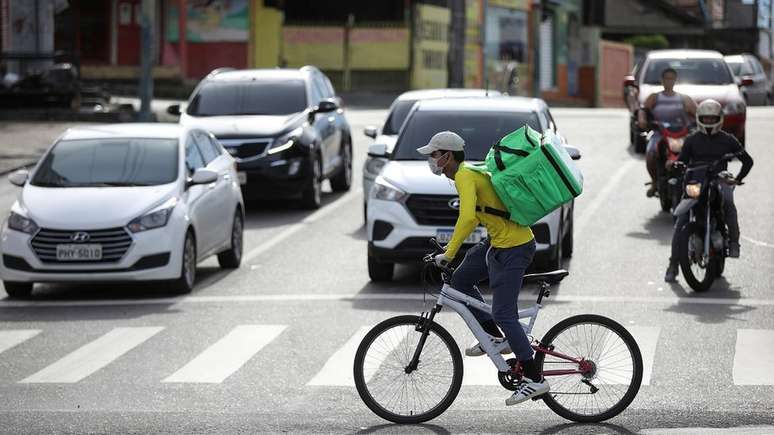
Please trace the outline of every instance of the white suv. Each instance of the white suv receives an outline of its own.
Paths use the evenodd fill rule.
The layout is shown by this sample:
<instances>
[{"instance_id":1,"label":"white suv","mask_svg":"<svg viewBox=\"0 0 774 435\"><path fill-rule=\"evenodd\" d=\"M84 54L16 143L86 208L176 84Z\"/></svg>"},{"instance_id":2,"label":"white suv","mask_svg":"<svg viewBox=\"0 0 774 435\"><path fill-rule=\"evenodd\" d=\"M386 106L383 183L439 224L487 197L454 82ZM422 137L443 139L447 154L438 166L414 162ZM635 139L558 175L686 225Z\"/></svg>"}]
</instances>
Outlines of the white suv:
<instances>
[{"instance_id":1,"label":"white suv","mask_svg":"<svg viewBox=\"0 0 774 435\"><path fill-rule=\"evenodd\" d=\"M369 275L374 282L391 280L395 263L414 263L431 250L429 239L434 236L441 243L448 243L458 216L459 200L452 180L430 173L425 157L416 152L416 148L425 145L433 134L443 130L451 130L462 136L466 143L466 161L482 161L490 147L504 135L527 124L539 131L552 130L558 134L555 124L546 104L542 100L517 97L445 98L416 102L401 131L392 153L386 153L384 145L374 144L369 149L370 155L389 159L370 192L367 209L368 261ZM537 241L536 261L550 269L561 267L562 259L571 256L573 248L573 202L569 202L531 226ZM484 228L478 228L468 239L463 247L463 251L487 236ZM581 157L578 149L566 145L571 156L576 159Z\"/></svg>"}]
</instances>

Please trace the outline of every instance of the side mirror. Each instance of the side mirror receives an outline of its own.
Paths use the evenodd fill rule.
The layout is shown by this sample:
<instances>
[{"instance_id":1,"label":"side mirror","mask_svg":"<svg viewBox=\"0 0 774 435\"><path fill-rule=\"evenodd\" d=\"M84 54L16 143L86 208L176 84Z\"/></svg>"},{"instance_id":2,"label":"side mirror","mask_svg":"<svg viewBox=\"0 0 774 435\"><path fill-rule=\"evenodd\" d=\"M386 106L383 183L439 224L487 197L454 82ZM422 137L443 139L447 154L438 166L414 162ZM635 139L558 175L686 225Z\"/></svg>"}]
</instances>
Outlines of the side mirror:
<instances>
[{"instance_id":1,"label":"side mirror","mask_svg":"<svg viewBox=\"0 0 774 435\"><path fill-rule=\"evenodd\" d=\"M638 86L636 80L634 76L629 75L624 77L624 81L623 83L624 87L633 87L638 88Z\"/></svg>"},{"instance_id":2,"label":"side mirror","mask_svg":"<svg viewBox=\"0 0 774 435\"><path fill-rule=\"evenodd\" d=\"M204 168L200 168L195 171L188 184L189 186L198 185L210 184L216 182L218 178L218 173L212 170Z\"/></svg>"},{"instance_id":3,"label":"side mirror","mask_svg":"<svg viewBox=\"0 0 774 435\"><path fill-rule=\"evenodd\" d=\"M378 128L374 126L366 126L364 129L364 134L368 137L375 139L378 133Z\"/></svg>"},{"instance_id":4,"label":"side mirror","mask_svg":"<svg viewBox=\"0 0 774 435\"><path fill-rule=\"evenodd\" d=\"M569 145L564 145L564 147L567 152L573 161L574 160L580 160L581 158L581 153L580 151L577 147Z\"/></svg>"},{"instance_id":5,"label":"side mirror","mask_svg":"<svg viewBox=\"0 0 774 435\"><path fill-rule=\"evenodd\" d=\"M176 104L168 106L167 111L168 114L176 116L180 116L181 115L180 104Z\"/></svg>"},{"instance_id":6,"label":"side mirror","mask_svg":"<svg viewBox=\"0 0 774 435\"><path fill-rule=\"evenodd\" d=\"M371 157L383 158L388 157L387 148L387 144L371 144L368 149L368 155Z\"/></svg>"},{"instance_id":7,"label":"side mirror","mask_svg":"<svg viewBox=\"0 0 774 435\"><path fill-rule=\"evenodd\" d=\"M8 177L10 183L16 186L23 187L27 181L29 177L29 171L25 169L21 169L14 172Z\"/></svg>"},{"instance_id":8,"label":"side mirror","mask_svg":"<svg viewBox=\"0 0 774 435\"><path fill-rule=\"evenodd\" d=\"M752 86L754 85L754 81L751 77L747 76L741 78L740 86L747 87Z\"/></svg>"},{"instance_id":9,"label":"side mirror","mask_svg":"<svg viewBox=\"0 0 774 435\"><path fill-rule=\"evenodd\" d=\"M332 112L338 109L339 107L335 99L328 99L320 101L318 105L314 107L309 111L308 118L309 123L313 123L315 115L319 113L327 113Z\"/></svg>"}]
</instances>

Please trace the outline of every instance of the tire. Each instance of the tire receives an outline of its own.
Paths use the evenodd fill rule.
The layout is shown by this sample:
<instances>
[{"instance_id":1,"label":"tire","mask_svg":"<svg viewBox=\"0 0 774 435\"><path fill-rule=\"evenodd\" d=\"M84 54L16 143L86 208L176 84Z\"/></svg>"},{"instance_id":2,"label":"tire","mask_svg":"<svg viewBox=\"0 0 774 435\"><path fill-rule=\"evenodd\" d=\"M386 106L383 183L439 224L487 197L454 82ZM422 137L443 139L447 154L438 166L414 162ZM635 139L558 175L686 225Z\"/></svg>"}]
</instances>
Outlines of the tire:
<instances>
[{"instance_id":1,"label":"tire","mask_svg":"<svg viewBox=\"0 0 774 435\"><path fill-rule=\"evenodd\" d=\"M335 192L345 192L350 190L352 182L352 153L351 140L342 141L341 153L342 167L335 177L330 179L331 188Z\"/></svg>"},{"instance_id":2,"label":"tire","mask_svg":"<svg viewBox=\"0 0 774 435\"><path fill-rule=\"evenodd\" d=\"M183 246L183 250L181 258L181 273L180 277L172 282L172 289L175 294L187 294L192 291L195 283L196 269L197 260L196 257L196 240L193 233L190 229L186 234Z\"/></svg>"},{"instance_id":3,"label":"tire","mask_svg":"<svg viewBox=\"0 0 774 435\"><path fill-rule=\"evenodd\" d=\"M569 227L562 241L562 254L563 258L567 259L572 257L574 245L574 204L569 215Z\"/></svg>"},{"instance_id":4,"label":"tire","mask_svg":"<svg viewBox=\"0 0 774 435\"><path fill-rule=\"evenodd\" d=\"M18 299L23 299L28 298L31 296L33 288L33 283L4 281L3 284L6 292L9 298Z\"/></svg>"},{"instance_id":5,"label":"tire","mask_svg":"<svg viewBox=\"0 0 774 435\"><path fill-rule=\"evenodd\" d=\"M231 240L231 247L227 250L220 253L217 256L220 267L226 269L235 269L240 267L243 250L243 228L244 226L241 211L237 209L232 223Z\"/></svg>"},{"instance_id":6,"label":"tire","mask_svg":"<svg viewBox=\"0 0 774 435\"><path fill-rule=\"evenodd\" d=\"M629 406L638 393L642 381L643 367L640 349L631 334L622 326L611 319L599 315L585 314L566 318L552 327L541 340L544 346L554 346L554 351L576 358L582 358L593 363L593 372L588 376L577 374L562 376L547 376L550 384L552 379L561 378L561 381L554 381L550 392L542 396L544 403L558 415L571 421L587 423L604 421L616 416ZM596 412L580 412L581 409L589 411L589 408L579 404L578 410L572 409L567 405L578 403L581 391L591 388L580 382L585 377L593 384L595 379L618 381L610 377L625 365L627 369L630 363L632 372L626 376L622 375L618 380L628 382L628 386L622 396L616 401L614 397L610 405ZM567 363L563 360L552 356L546 362L546 353L536 352L535 362L542 371L545 364L549 370L559 370L572 367L578 368L577 363ZM609 397L622 389L621 384L615 384L602 382L595 386L603 393L599 397L595 394L587 394L594 398L590 403L599 405L599 401ZM622 345L620 352L616 350L615 370L609 369L603 358L616 347L611 348L610 339L616 340L616 336ZM598 338L605 341L598 343L588 343L585 347L578 343L582 340ZM575 394L565 396L561 394L566 389ZM584 334L571 333L582 327ZM575 381L575 390L566 381ZM574 344L562 347L565 340ZM584 354L578 355L575 349L580 349ZM562 397L568 397L568 403L564 403ZM620 356L625 350L629 353ZM593 328L599 328L596 333ZM618 387L613 390L612 385Z\"/></svg>"},{"instance_id":7,"label":"tire","mask_svg":"<svg viewBox=\"0 0 774 435\"><path fill-rule=\"evenodd\" d=\"M376 282L385 282L392 281L394 272L395 263L384 262L380 262L370 255L368 257L368 271L371 281Z\"/></svg>"},{"instance_id":8,"label":"tire","mask_svg":"<svg viewBox=\"0 0 774 435\"><path fill-rule=\"evenodd\" d=\"M640 133L639 129L633 120L630 124L630 142L636 153L640 154L644 154L646 150L647 146L647 141Z\"/></svg>"},{"instance_id":9,"label":"tire","mask_svg":"<svg viewBox=\"0 0 774 435\"><path fill-rule=\"evenodd\" d=\"M321 163L318 157L316 156L309 162L310 166L310 175L306 181L306 185L302 191L301 204L303 208L312 210L317 209L321 206L322 186Z\"/></svg>"},{"instance_id":10,"label":"tire","mask_svg":"<svg viewBox=\"0 0 774 435\"><path fill-rule=\"evenodd\" d=\"M689 245L693 237L699 237L695 226L687 226L681 233L678 240L679 244L679 261L681 270L686 281L691 288L697 292L703 292L709 290L718 274L716 269L717 263L714 258L710 258L706 267L702 268L692 261L689 251ZM697 267L696 271L704 269L704 277L698 277L693 268L695 266Z\"/></svg>"},{"instance_id":11,"label":"tire","mask_svg":"<svg viewBox=\"0 0 774 435\"><path fill-rule=\"evenodd\" d=\"M774 105L774 97L772 97L772 94L767 94L765 99L764 104L766 106L771 106L773 103Z\"/></svg>"},{"instance_id":12,"label":"tire","mask_svg":"<svg viewBox=\"0 0 774 435\"><path fill-rule=\"evenodd\" d=\"M354 361L353 372L356 388L361 398L368 408L377 415L389 421L400 424L416 424L428 421L440 415L452 404L459 392L463 377L463 366L461 354L458 346L452 337L445 329L435 322L430 324L430 332L420 358L430 352L437 350L424 360L427 365L420 364L417 370L408 375L403 371L412 358L421 334L415 327L423 320L418 316L406 315L389 318L377 325L367 333L357 349ZM390 395L395 385L407 386L410 380L412 387L404 392L405 396L411 396L416 392L423 400L413 403L407 398L407 406L427 406L418 413L415 408L402 413L389 409L390 401L382 399L377 388L380 380L384 380L386 397ZM451 375L451 380L442 384L439 389L419 391L414 381L436 382L441 379L434 372L446 376ZM366 361L374 361L374 369L366 380L367 365ZM387 347L380 361L373 360L379 356L375 352L383 349L380 344ZM393 365L384 364L384 360L392 361ZM385 336L392 338L389 343ZM425 377L429 372L430 378ZM440 394L433 394L440 390Z\"/></svg>"},{"instance_id":13,"label":"tire","mask_svg":"<svg viewBox=\"0 0 774 435\"><path fill-rule=\"evenodd\" d=\"M365 201L363 204L363 220L365 225L367 225L367 204Z\"/></svg>"},{"instance_id":14,"label":"tire","mask_svg":"<svg viewBox=\"0 0 774 435\"><path fill-rule=\"evenodd\" d=\"M724 272L725 264L725 256L720 256L716 261L716 266L715 270L716 274L716 277L722 277Z\"/></svg>"},{"instance_id":15,"label":"tire","mask_svg":"<svg viewBox=\"0 0 774 435\"><path fill-rule=\"evenodd\" d=\"M559 229L559 237L557 238L557 242L554 246L549 258L548 264L546 265L548 271L558 270L562 268L564 256L563 255L563 240L559 238L563 231L564 225L564 221L563 216L560 220Z\"/></svg>"}]
</instances>

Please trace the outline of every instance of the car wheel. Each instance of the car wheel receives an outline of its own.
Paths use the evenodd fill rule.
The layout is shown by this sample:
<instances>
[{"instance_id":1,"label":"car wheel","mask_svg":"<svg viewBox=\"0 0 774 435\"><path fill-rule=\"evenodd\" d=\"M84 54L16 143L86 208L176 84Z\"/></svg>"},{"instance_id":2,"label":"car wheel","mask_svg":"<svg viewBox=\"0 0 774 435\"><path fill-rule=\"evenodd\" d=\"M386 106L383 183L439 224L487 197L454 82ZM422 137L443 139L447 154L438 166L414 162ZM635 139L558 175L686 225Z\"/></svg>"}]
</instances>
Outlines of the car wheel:
<instances>
[{"instance_id":1,"label":"car wheel","mask_svg":"<svg viewBox=\"0 0 774 435\"><path fill-rule=\"evenodd\" d=\"M379 262L373 256L369 255L368 258L368 271L371 281L376 282L385 282L393 280L394 269L395 263Z\"/></svg>"},{"instance_id":2,"label":"car wheel","mask_svg":"<svg viewBox=\"0 0 774 435\"><path fill-rule=\"evenodd\" d=\"M196 241L192 231L189 230L186 234L185 240L183 245L183 249L181 261L181 274L179 278L173 282L172 286L173 290L176 294L185 294L190 293L193 289L195 281L197 260L196 245Z\"/></svg>"},{"instance_id":3,"label":"car wheel","mask_svg":"<svg viewBox=\"0 0 774 435\"><path fill-rule=\"evenodd\" d=\"M352 151L350 141L343 141L341 149L341 155L342 167L337 175L330 180L332 190L335 192L344 192L350 189L352 181Z\"/></svg>"},{"instance_id":4,"label":"car wheel","mask_svg":"<svg viewBox=\"0 0 774 435\"><path fill-rule=\"evenodd\" d=\"M231 241L231 247L218 255L218 261L221 268L228 269L235 269L239 267L241 263L243 248L243 219L240 210L237 210L232 224Z\"/></svg>"},{"instance_id":5,"label":"car wheel","mask_svg":"<svg viewBox=\"0 0 774 435\"><path fill-rule=\"evenodd\" d=\"M10 298L14 298L18 299L29 298L31 295L33 287L33 283L4 281L3 283L6 292Z\"/></svg>"},{"instance_id":6,"label":"car wheel","mask_svg":"<svg viewBox=\"0 0 774 435\"><path fill-rule=\"evenodd\" d=\"M563 240L561 239L561 235L563 232L564 225L564 221L563 216L559 223L557 242L553 248L549 258L549 261L547 267L549 271L557 270L562 268L563 256Z\"/></svg>"},{"instance_id":7,"label":"car wheel","mask_svg":"<svg viewBox=\"0 0 774 435\"><path fill-rule=\"evenodd\" d=\"M570 212L569 216L569 220L568 227L562 241L562 252L563 258L571 258L573 253L574 237L573 227L574 219L574 205Z\"/></svg>"},{"instance_id":8,"label":"car wheel","mask_svg":"<svg viewBox=\"0 0 774 435\"><path fill-rule=\"evenodd\" d=\"M364 224L368 225L367 224L367 204L365 201L363 204L363 218Z\"/></svg>"},{"instance_id":9,"label":"car wheel","mask_svg":"<svg viewBox=\"0 0 774 435\"><path fill-rule=\"evenodd\" d=\"M307 184L302 193L301 203L304 208L309 209L315 209L319 208L321 204L322 186L320 161L318 157L314 156L310 162L311 167L310 170L310 176L307 180Z\"/></svg>"},{"instance_id":10,"label":"car wheel","mask_svg":"<svg viewBox=\"0 0 774 435\"><path fill-rule=\"evenodd\" d=\"M770 106L774 104L774 97L771 95L773 94L767 94L765 100L764 105L766 106Z\"/></svg>"}]
</instances>

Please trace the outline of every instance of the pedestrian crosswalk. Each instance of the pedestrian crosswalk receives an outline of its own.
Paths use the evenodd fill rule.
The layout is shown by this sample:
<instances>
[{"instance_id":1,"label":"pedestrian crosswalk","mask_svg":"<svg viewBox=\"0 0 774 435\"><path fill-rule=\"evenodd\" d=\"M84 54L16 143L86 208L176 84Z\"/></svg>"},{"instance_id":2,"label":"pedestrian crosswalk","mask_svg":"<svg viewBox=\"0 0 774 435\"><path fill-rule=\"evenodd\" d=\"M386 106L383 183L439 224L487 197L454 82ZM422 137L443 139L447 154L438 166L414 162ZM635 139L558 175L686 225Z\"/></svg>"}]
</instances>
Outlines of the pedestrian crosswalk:
<instances>
[{"instance_id":1,"label":"pedestrian crosswalk","mask_svg":"<svg viewBox=\"0 0 774 435\"><path fill-rule=\"evenodd\" d=\"M156 381L163 384L220 384L225 382L271 344L281 351L286 347L285 342L297 344L304 341L290 335L298 330L288 325L262 324L235 325L218 339L195 344L197 354L188 361L155 376ZM19 379L4 381L26 384L71 384L81 382L113 364L131 352L141 352L149 346L149 342L172 332L162 326L141 326L137 327L117 327L61 356L55 354L52 361L43 361L44 367ZM732 378L735 385L774 385L774 330L754 329L738 329L736 333L731 370L727 377ZM297 380L310 387L353 387L352 365L357 348L371 327L363 326L354 328L354 333L332 340L333 345L323 364L314 364L310 370L304 370L306 379ZM636 339L643 357L643 386L652 385L653 374L660 368L654 366L660 343L669 338L660 327L631 326L627 328ZM14 366L13 352L36 340L46 340L50 331L37 329L0 330L0 366ZM463 386L499 386L496 369L486 357L470 358L465 356ZM283 354L277 354L275 359L278 364L297 364L283 360ZM394 349L385 349L385 356ZM195 333L189 340L197 340ZM459 342L461 347L470 343Z\"/></svg>"}]
</instances>

